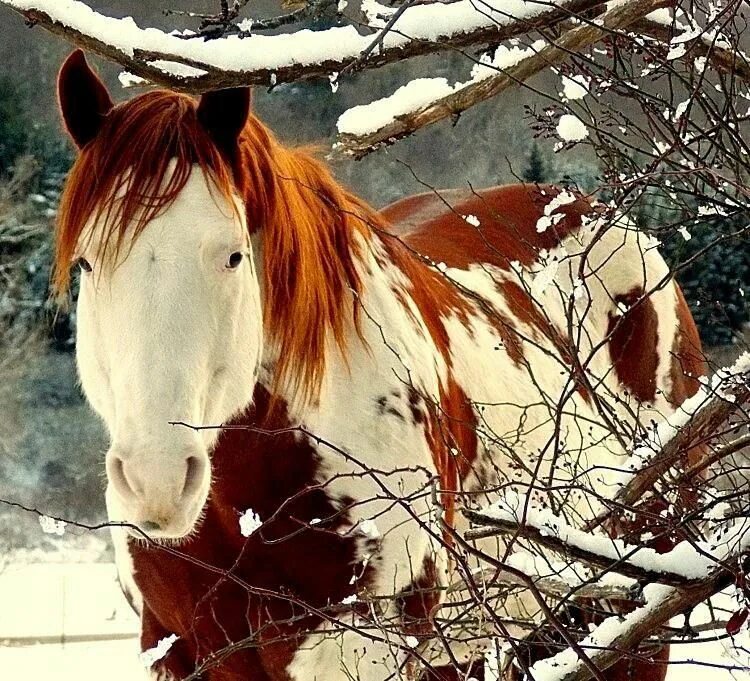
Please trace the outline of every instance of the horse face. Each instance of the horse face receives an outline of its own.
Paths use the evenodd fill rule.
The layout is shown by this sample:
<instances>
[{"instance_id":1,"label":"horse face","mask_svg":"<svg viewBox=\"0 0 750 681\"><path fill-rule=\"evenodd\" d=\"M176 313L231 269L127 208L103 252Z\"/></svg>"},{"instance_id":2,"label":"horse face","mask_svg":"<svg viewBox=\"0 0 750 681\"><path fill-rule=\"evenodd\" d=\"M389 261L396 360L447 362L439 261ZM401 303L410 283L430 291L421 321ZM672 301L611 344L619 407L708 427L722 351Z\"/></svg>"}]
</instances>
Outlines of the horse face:
<instances>
[{"instance_id":1,"label":"horse face","mask_svg":"<svg viewBox=\"0 0 750 681\"><path fill-rule=\"evenodd\" d=\"M193 530L208 496L211 480L209 453L220 432L215 428L251 403L261 348L262 319L259 289L251 245L242 210L220 197L196 168L173 204L148 224L136 239L124 246L120 259L113 266L96 259L101 237L95 224L80 249L82 272L78 308L77 357L82 386L91 404L109 428L111 446L106 456L108 510L111 520L135 523L156 538L181 538ZM210 426L200 431L190 427Z\"/></svg>"},{"instance_id":2,"label":"horse face","mask_svg":"<svg viewBox=\"0 0 750 681\"><path fill-rule=\"evenodd\" d=\"M106 456L107 500L110 520L134 523L156 538L182 538L191 532L198 520L212 484L209 453L218 436L217 427L251 403L261 349L262 320L259 289L244 209L229 197L228 182L208 179L207 165L216 170L218 155L231 163L239 147L239 139L249 114L250 90L238 88L206 93L198 105L171 97L168 110L179 115L173 128L166 130L158 92L153 106L118 113L106 88L78 49L63 64L57 82L62 119L73 141L82 151L77 162L88 180L93 172L97 181L87 185L80 176L65 189L78 198L60 214L71 215L90 198L104 202L104 210L75 225L75 239L58 238L57 245L72 243L83 269L78 304L77 360L83 390L110 430L111 446ZM122 231L114 236L107 216L124 204L143 207L145 225L120 224ZM158 211L149 212L144 198L162 179L168 186L170 177L178 179L179 191ZM197 165L175 156L179 149L197 159ZM99 256L110 252L113 240L116 244L114 261ZM85 193L74 194L75 188L87 187ZM166 141L182 140L173 148Z\"/></svg>"}]
</instances>

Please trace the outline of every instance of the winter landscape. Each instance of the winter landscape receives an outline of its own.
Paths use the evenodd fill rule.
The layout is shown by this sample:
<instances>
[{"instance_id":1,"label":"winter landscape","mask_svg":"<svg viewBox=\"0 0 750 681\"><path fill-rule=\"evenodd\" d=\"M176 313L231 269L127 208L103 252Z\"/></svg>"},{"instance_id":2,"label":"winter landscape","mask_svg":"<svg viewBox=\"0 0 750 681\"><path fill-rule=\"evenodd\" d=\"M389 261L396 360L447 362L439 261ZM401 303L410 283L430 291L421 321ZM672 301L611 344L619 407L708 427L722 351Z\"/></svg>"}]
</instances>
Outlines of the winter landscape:
<instances>
[{"instance_id":1,"label":"winter landscape","mask_svg":"<svg viewBox=\"0 0 750 681\"><path fill-rule=\"evenodd\" d=\"M386 681L750 680L750 559L748 465L750 226L750 8L739 0L197 0L179 3L124 0L0 0L0 668L8 679L211 681Z\"/></svg>"}]
</instances>

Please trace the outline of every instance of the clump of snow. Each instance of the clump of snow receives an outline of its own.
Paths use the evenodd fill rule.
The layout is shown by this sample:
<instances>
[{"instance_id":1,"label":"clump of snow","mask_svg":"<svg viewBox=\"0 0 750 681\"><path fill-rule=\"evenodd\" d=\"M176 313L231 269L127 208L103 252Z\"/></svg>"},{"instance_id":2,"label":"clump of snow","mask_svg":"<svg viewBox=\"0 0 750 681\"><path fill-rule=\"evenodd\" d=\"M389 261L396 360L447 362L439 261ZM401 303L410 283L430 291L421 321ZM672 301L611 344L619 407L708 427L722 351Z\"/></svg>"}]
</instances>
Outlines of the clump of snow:
<instances>
[{"instance_id":1,"label":"clump of snow","mask_svg":"<svg viewBox=\"0 0 750 681\"><path fill-rule=\"evenodd\" d=\"M667 54L666 59L669 61L679 58L685 55L687 50L685 44L679 42L679 44L672 46Z\"/></svg>"},{"instance_id":2,"label":"clump of snow","mask_svg":"<svg viewBox=\"0 0 750 681\"><path fill-rule=\"evenodd\" d=\"M564 142L577 142L586 138L589 133L588 129L582 120L573 114L565 114L561 116L556 129L558 135Z\"/></svg>"},{"instance_id":3,"label":"clump of snow","mask_svg":"<svg viewBox=\"0 0 750 681\"><path fill-rule=\"evenodd\" d=\"M537 220L536 227L536 231L539 233L543 233L550 227L557 224L559 222L564 218L564 214L558 213L560 214L548 215L543 215Z\"/></svg>"},{"instance_id":4,"label":"clump of snow","mask_svg":"<svg viewBox=\"0 0 750 681\"><path fill-rule=\"evenodd\" d=\"M662 8L657 10L656 10L647 15L647 19L668 26L672 25L673 19L669 9L667 8Z\"/></svg>"},{"instance_id":5,"label":"clump of snow","mask_svg":"<svg viewBox=\"0 0 750 681\"><path fill-rule=\"evenodd\" d=\"M582 74L578 74L571 77L563 75L562 80L563 89L562 96L568 100L579 100L584 98L590 91L590 79L586 76Z\"/></svg>"},{"instance_id":6,"label":"clump of snow","mask_svg":"<svg viewBox=\"0 0 750 681\"><path fill-rule=\"evenodd\" d=\"M185 78L194 78L207 74L207 70L196 68L192 66L173 61L163 60L155 60L147 63L168 74L174 75Z\"/></svg>"},{"instance_id":7,"label":"clump of snow","mask_svg":"<svg viewBox=\"0 0 750 681\"><path fill-rule=\"evenodd\" d=\"M575 202L576 198L574 194L566 189L553 197L544 207L544 214L536 222L536 231L540 233L545 232L551 227L559 222L565 217L565 213L556 213L557 209L569 204Z\"/></svg>"},{"instance_id":8,"label":"clump of snow","mask_svg":"<svg viewBox=\"0 0 750 681\"><path fill-rule=\"evenodd\" d=\"M47 534L51 534L59 536L63 536L65 533L67 523L64 521L55 519L45 515L39 516L39 521L42 531Z\"/></svg>"},{"instance_id":9,"label":"clump of snow","mask_svg":"<svg viewBox=\"0 0 750 681\"><path fill-rule=\"evenodd\" d=\"M462 216L465 221L469 224L475 227L479 227L481 223L479 219L476 215L470 214Z\"/></svg>"},{"instance_id":10,"label":"clump of snow","mask_svg":"<svg viewBox=\"0 0 750 681\"><path fill-rule=\"evenodd\" d=\"M239 519L240 533L245 537L249 537L263 524L258 514L251 509L249 509L242 513Z\"/></svg>"},{"instance_id":11,"label":"clump of snow","mask_svg":"<svg viewBox=\"0 0 750 681\"><path fill-rule=\"evenodd\" d=\"M126 88L144 85L148 82L143 78L127 71L123 71L118 74L118 79L122 87Z\"/></svg>"},{"instance_id":12,"label":"clump of snow","mask_svg":"<svg viewBox=\"0 0 750 681\"><path fill-rule=\"evenodd\" d=\"M337 121L338 133L360 136L382 129L398 117L426 106L441 98L453 93L454 89L445 78L418 78L402 86L389 96L372 102L368 104L353 107L344 112Z\"/></svg>"},{"instance_id":13,"label":"clump of snow","mask_svg":"<svg viewBox=\"0 0 750 681\"><path fill-rule=\"evenodd\" d=\"M161 639L154 647L142 652L139 657L143 665L148 669L149 669L158 661L164 658L172 647L179 637L175 633L169 636Z\"/></svg>"},{"instance_id":14,"label":"clump of snow","mask_svg":"<svg viewBox=\"0 0 750 681\"><path fill-rule=\"evenodd\" d=\"M360 522L358 528L360 533L372 539L376 539L381 536L380 532L376 524L373 520L367 519Z\"/></svg>"}]
</instances>

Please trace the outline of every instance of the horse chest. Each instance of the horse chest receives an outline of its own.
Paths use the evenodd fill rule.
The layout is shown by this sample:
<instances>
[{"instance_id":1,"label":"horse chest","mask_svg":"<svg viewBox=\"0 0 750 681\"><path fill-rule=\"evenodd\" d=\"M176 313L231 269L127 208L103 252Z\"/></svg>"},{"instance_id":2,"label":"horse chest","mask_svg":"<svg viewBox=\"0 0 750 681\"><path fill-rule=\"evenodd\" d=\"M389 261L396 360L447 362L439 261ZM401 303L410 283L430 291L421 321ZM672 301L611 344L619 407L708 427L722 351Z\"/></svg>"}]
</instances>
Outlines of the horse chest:
<instances>
[{"instance_id":1,"label":"horse chest","mask_svg":"<svg viewBox=\"0 0 750 681\"><path fill-rule=\"evenodd\" d=\"M246 429L225 430L213 455L215 485L197 533L173 553L160 546L147 547L133 542L129 544L135 579L144 601L142 645L148 649L173 632L181 638L166 658L165 667L179 679L212 654L243 640L245 648L227 657L208 677L212 681L247 677L255 668L266 670L256 678L285 679L285 669L296 647L296 636L317 626L327 613L341 608L341 602L369 579L370 571L358 558L360 539L350 533L352 525L346 503L333 503L326 490L317 483L322 458L306 440L292 433L262 434L250 426ZM263 520L263 525L246 538L240 532L239 515L250 509ZM273 433L280 422L267 421L263 428ZM261 392L255 405L267 406L267 395Z\"/></svg>"}]
</instances>

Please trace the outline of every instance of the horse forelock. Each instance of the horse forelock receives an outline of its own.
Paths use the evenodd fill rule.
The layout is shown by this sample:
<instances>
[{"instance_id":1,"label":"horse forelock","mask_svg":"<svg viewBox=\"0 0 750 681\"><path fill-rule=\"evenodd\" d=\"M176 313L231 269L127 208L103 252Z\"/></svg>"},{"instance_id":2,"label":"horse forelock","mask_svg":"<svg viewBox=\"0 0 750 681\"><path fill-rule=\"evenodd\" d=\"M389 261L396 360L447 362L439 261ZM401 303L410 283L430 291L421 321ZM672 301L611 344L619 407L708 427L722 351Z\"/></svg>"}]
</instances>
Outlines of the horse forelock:
<instances>
[{"instance_id":1,"label":"horse forelock","mask_svg":"<svg viewBox=\"0 0 750 681\"><path fill-rule=\"evenodd\" d=\"M273 387L302 402L315 398L325 371L325 354L330 339L344 351L351 320L357 326L355 299L362 288L357 268L358 248L372 224L380 224L380 219L370 207L341 188L322 165L306 152L283 147L259 120L251 115L241 135L237 156L230 161L221 153L197 117L197 102L189 96L166 91L151 91L119 105L108 114L97 137L84 147L71 169L61 200L57 223L53 288L60 298L66 295L70 285L70 269L86 227L95 222L104 229L98 255L111 263L144 228L176 200L196 166L228 200L238 195L244 202L249 230L260 234L264 299L264 329L277 348Z\"/></svg>"}]
</instances>

